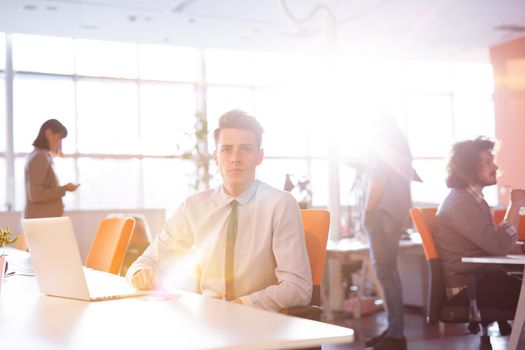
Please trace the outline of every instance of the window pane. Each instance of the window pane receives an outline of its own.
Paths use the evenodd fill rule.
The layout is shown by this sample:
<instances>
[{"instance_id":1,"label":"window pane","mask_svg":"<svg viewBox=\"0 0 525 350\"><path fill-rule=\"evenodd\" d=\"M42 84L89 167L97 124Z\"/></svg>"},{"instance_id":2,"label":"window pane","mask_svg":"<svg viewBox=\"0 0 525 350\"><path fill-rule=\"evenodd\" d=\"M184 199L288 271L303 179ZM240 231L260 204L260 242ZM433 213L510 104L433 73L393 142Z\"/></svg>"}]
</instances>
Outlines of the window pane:
<instances>
[{"instance_id":1,"label":"window pane","mask_svg":"<svg viewBox=\"0 0 525 350\"><path fill-rule=\"evenodd\" d=\"M19 211L23 211L25 206L25 185L24 180L25 182L24 175L25 164L26 160L25 157L17 157L15 160L15 203L14 210Z\"/></svg>"},{"instance_id":2,"label":"window pane","mask_svg":"<svg viewBox=\"0 0 525 350\"><path fill-rule=\"evenodd\" d=\"M0 33L0 70L1 70L5 69L5 60L6 56L5 43L5 35L4 33Z\"/></svg>"},{"instance_id":3,"label":"window pane","mask_svg":"<svg viewBox=\"0 0 525 350\"><path fill-rule=\"evenodd\" d=\"M429 95L409 95L406 100L407 106L407 120L408 138L412 152L414 156L443 156L447 154L452 143L452 134L451 99L449 96Z\"/></svg>"},{"instance_id":4,"label":"window pane","mask_svg":"<svg viewBox=\"0 0 525 350\"><path fill-rule=\"evenodd\" d=\"M1 137L0 144L0 152L5 152L7 146L6 141L7 143L6 136L6 107L5 86L5 82L4 75L0 73L0 133ZM0 186L2 186L1 182Z\"/></svg>"},{"instance_id":5,"label":"window pane","mask_svg":"<svg viewBox=\"0 0 525 350\"><path fill-rule=\"evenodd\" d=\"M308 154L309 120L305 118L304 114L297 111L297 106L301 106L304 100L303 96L299 91L284 89L257 89L255 92L255 115L261 123L265 131L263 139L263 145L266 155L283 156L300 156Z\"/></svg>"},{"instance_id":6,"label":"window pane","mask_svg":"<svg viewBox=\"0 0 525 350\"><path fill-rule=\"evenodd\" d=\"M343 237L353 237L364 232L362 219L366 197L367 187L368 184L363 167L355 167L355 163L352 162L342 161L339 166L339 170L341 215L341 233Z\"/></svg>"},{"instance_id":7,"label":"window pane","mask_svg":"<svg viewBox=\"0 0 525 350\"><path fill-rule=\"evenodd\" d=\"M6 184L7 178L6 180L7 172L7 171L3 170L5 171L0 171L0 211L6 211L7 209ZM0 168L2 169L6 169L7 167L6 159L2 157L0 157Z\"/></svg>"},{"instance_id":8,"label":"window pane","mask_svg":"<svg viewBox=\"0 0 525 350\"><path fill-rule=\"evenodd\" d=\"M63 78L21 75L16 75L14 82L14 146L15 152L29 152L33 149L32 144L38 133L40 127L44 121L53 118L60 120L68 130L68 136L64 140L62 145L64 153L71 153L75 151L74 94L74 84L72 79L68 78Z\"/></svg>"},{"instance_id":9,"label":"window pane","mask_svg":"<svg viewBox=\"0 0 525 350\"><path fill-rule=\"evenodd\" d=\"M180 154L189 150L193 146L192 136L195 124L196 102L195 94L193 86L180 86L161 84L142 84L140 88L141 130L140 129L143 146L142 151L146 154Z\"/></svg>"},{"instance_id":10,"label":"window pane","mask_svg":"<svg viewBox=\"0 0 525 350\"><path fill-rule=\"evenodd\" d=\"M452 87L451 80L451 67L449 63L443 62L422 62L412 61L406 63L406 71L405 88L410 91L425 92L432 92L436 93L443 92L450 92Z\"/></svg>"},{"instance_id":11,"label":"window pane","mask_svg":"<svg viewBox=\"0 0 525 350\"><path fill-rule=\"evenodd\" d=\"M207 110L210 128L211 130L217 127L220 116L226 112L233 109L240 109L245 111L249 114L253 114L253 98L252 89L249 88L212 86L207 89Z\"/></svg>"},{"instance_id":12,"label":"window pane","mask_svg":"<svg viewBox=\"0 0 525 350\"><path fill-rule=\"evenodd\" d=\"M284 189L284 186L286 178L286 174L291 174L291 179L295 184L299 180L303 179L303 177L308 177L307 162L303 160L285 159L273 159L265 158L262 164L257 169L257 178L264 182L265 182L278 189ZM293 194L297 194L295 190Z\"/></svg>"},{"instance_id":13,"label":"window pane","mask_svg":"<svg viewBox=\"0 0 525 350\"><path fill-rule=\"evenodd\" d=\"M75 159L71 158L66 158L54 157L54 167L60 184L63 185L67 183L78 183L76 176ZM76 197L80 196L81 190L82 185L77 191L73 192L67 192L63 199L66 210L80 209L75 207L76 201Z\"/></svg>"},{"instance_id":14,"label":"window pane","mask_svg":"<svg viewBox=\"0 0 525 350\"><path fill-rule=\"evenodd\" d=\"M139 45L140 77L144 79L180 81L198 81L200 76L200 53L195 49L170 46L152 45Z\"/></svg>"},{"instance_id":15,"label":"window pane","mask_svg":"<svg viewBox=\"0 0 525 350\"><path fill-rule=\"evenodd\" d=\"M328 207L329 180L328 182L329 175L328 170L328 162L324 160L315 160L311 162L311 176L313 207Z\"/></svg>"},{"instance_id":16,"label":"window pane","mask_svg":"<svg viewBox=\"0 0 525 350\"><path fill-rule=\"evenodd\" d=\"M498 205L498 201L497 186L488 186L483 189L484 198L487 202L489 206L494 207Z\"/></svg>"},{"instance_id":17,"label":"window pane","mask_svg":"<svg viewBox=\"0 0 525 350\"><path fill-rule=\"evenodd\" d=\"M254 73L255 71L254 83L263 86L299 86L303 87L308 85L313 86L318 85L325 71L326 65L320 56L293 54L259 53L254 53Z\"/></svg>"},{"instance_id":18,"label":"window pane","mask_svg":"<svg viewBox=\"0 0 525 350\"><path fill-rule=\"evenodd\" d=\"M455 139L457 140L472 139L481 135L489 137L495 137L495 124L494 107L492 97L487 95L456 94L454 98L455 133Z\"/></svg>"},{"instance_id":19,"label":"window pane","mask_svg":"<svg viewBox=\"0 0 525 350\"><path fill-rule=\"evenodd\" d=\"M144 208L163 208L170 212L174 211L183 200L188 196L193 193L192 184L191 182L194 176L195 168L193 162L176 159L143 159L143 171L144 187L143 191L144 197Z\"/></svg>"},{"instance_id":20,"label":"window pane","mask_svg":"<svg viewBox=\"0 0 525 350\"><path fill-rule=\"evenodd\" d=\"M338 135L339 153L339 157L354 158L362 159L366 157L366 153L369 143L377 139L377 126L378 120L387 119L393 120L404 134L407 135L406 124L405 120L404 95L398 94L391 95L372 98L369 96L358 98L354 96L349 98L352 108L348 113L337 116L336 127L331 133ZM375 108L373 100L381 100L381 107ZM399 104L403 103L402 112Z\"/></svg>"},{"instance_id":21,"label":"window pane","mask_svg":"<svg viewBox=\"0 0 525 350\"><path fill-rule=\"evenodd\" d=\"M453 63L453 75L454 91L457 92L469 93L471 94L475 93L487 95L493 93L494 87L492 65L487 63Z\"/></svg>"},{"instance_id":22,"label":"window pane","mask_svg":"<svg viewBox=\"0 0 525 350\"><path fill-rule=\"evenodd\" d=\"M253 75L254 71L252 54L244 51L222 50L206 50L206 69L207 81L211 83L236 84L251 84L253 81Z\"/></svg>"},{"instance_id":23,"label":"window pane","mask_svg":"<svg viewBox=\"0 0 525 350\"><path fill-rule=\"evenodd\" d=\"M413 161L413 166L423 182L411 182L412 199L415 206L419 205L416 203L430 203L437 204L442 202L449 191L445 184L446 176L446 162L444 158L439 160L429 159L417 159Z\"/></svg>"},{"instance_id":24,"label":"window pane","mask_svg":"<svg viewBox=\"0 0 525 350\"><path fill-rule=\"evenodd\" d=\"M127 43L102 41L77 39L76 54L77 52L77 74L82 75L99 76L116 77L133 78L137 77L138 70L137 63L137 44Z\"/></svg>"},{"instance_id":25,"label":"window pane","mask_svg":"<svg viewBox=\"0 0 525 350\"><path fill-rule=\"evenodd\" d=\"M30 71L51 73L74 74L74 39L66 38L19 34L13 34L13 66L15 71Z\"/></svg>"},{"instance_id":26,"label":"window pane","mask_svg":"<svg viewBox=\"0 0 525 350\"><path fill-rule=\"evenodd\" d=\"M364 199L366 182L365 179L364 168L356 165L356 163L352 161L341 161L339 165L339 172L340 200L341 206L362 206Z\"/></svg>"},{"instance_id":27,"label":"window pane","mask_svg":"<svg viewBox=\"0 0 525 350\"><path fill-rule=\"evenodd\" d=\"M79 188L80 209L133 209L139 207L138 199L139 183L139 161L136 159L125 160L80 158L78 161L80 187Z\"/></svg>"},{"instance_id":28,"label":"window pane","mask_svg":"<svg viewBox=\"0 0 525 350\"><path fill-rule=\"evenodd\" d=\"M137 84L130 82L114 82L90 80L81 80L77 84L78 118L78 148L80 153L93 153L136 154L138 150L139 138Z\"/></svg>"}]
</instances>

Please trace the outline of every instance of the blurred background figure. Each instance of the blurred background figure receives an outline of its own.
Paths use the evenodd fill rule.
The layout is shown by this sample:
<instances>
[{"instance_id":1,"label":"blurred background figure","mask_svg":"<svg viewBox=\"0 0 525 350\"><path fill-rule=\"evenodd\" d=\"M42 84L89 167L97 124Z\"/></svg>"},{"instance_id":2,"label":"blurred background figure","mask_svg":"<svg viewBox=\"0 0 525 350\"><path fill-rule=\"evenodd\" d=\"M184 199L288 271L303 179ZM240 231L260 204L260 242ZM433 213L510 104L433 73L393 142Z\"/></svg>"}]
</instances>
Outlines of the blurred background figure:
<instances>
[{"instance_id":1,"label":"blurred background figure","mask_svg":"<svg viewBox=\"0 0 525 350\"><path fill-rule=\"evenodd\" d=\"M62 156L61 147L63 138L67 137L67 130L65 126L56 119L50 119L43 123L36 138L33 143L34 148L27 158L25 168L25 176L26 204L24 214L24 218L30 218L53 217L62 216L64 211L64 205L62 199L66 192L71 192L76 191L79 185L70 183L60 186L59 182L54 170L53 161L53 156Z\"/></svg>"},{"instance_id":2,"label":"blurred background figure","mask_svg":"<svg viewBox=\"0 0 525 350\"><path fill-rule=\"evenodd\" d=\"M402 287L397 265L398 246L401 235L406 229L409 221L409 210L412 205L410 189L410 183L413 177L412 158L408 142L405 136L392 118L376 118L372 121L367 159L369 182L365 208L365 227L368 233L372 258L378 279L383 289L388 321L388 328L381 334L365 342L366 346L375 349L402 350L406 349L406 341L404 335L403 316Z\"/></svg>"}]
</instances>

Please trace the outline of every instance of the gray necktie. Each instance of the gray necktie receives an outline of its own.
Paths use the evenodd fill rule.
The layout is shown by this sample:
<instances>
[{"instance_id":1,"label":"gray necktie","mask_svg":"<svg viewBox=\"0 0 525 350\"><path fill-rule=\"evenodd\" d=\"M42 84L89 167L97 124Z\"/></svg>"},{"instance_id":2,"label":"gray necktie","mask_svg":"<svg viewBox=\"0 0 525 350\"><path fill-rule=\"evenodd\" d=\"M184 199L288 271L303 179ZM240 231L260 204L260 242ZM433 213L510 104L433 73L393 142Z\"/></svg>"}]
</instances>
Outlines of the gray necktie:
<instances>
[{"instance_id":1,"label":"gray necktie","mask_svg":"<svg viewBox=\"0 0 525 350\"><path fill-rule=\"evenodd\" d=\"M233 200L230 204L231 208L231 214L229 222L226 240L225 261L225 296L226 300L231 300L235 299L234 282L234 251L235 241L237 234L237 226L238 222L237 211L237 201Z\"/></svg>"}]
</instances>

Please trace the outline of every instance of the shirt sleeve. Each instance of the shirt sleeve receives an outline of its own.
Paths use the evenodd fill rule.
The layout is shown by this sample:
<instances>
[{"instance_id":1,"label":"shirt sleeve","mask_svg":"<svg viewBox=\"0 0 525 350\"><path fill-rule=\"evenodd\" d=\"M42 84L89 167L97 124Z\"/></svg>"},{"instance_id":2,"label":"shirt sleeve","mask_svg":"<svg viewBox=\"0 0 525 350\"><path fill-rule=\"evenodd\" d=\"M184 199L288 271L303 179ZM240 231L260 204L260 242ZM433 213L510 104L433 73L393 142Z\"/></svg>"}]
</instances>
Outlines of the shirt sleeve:
<instances>
[{"instance_id":1,"label":"shirt sleeve","mask_svg":"<svg viewBox=\"0 0 525 350\"><path fill-rule=\"evenodd\" d=\"M56 183L56 177L50 161L45 153L37 153L34 157L29 160L27 167L27 192L29 200L34 203L45 202L52 200L59 199L64 196L65 190ZM53 176L53 181L49 181L49 176Z\"/></svg>"},{"instance_id":2,"label":"shirt sleeve","mask_svg":"<svg viewBox=\"0 0 525 350\"><path fill-rule=\"evenodd\" d=\"M277 284L268 286L264 289L240 298L244 304L254 306L258 308L277 311L287 307L309 305L313 288L312 285L311 270L304 237L304 232L300 210L296 201L292 196L287 194L277 204L274 209L272 218L273 234L272 248L276 263L275 273L277 280Z\"/></svg>"},{"instance_id":3,"label":"shirt sleeve","mask_svg":"<svg viewBox=\"0 0 525 350\"><path fill-rule=\"evenodd\" d=\"M516 236L508 233L509 225L504 223L498 227L492 221L490 215L487 215L481 207L474 201L462 199L458 199L452 205L448 215L449 223L452 229L462 235L489 255L498 256L508 254L516 240Z\"/></svg>"},{"instance_id":4,"label":"shirt sleeve","mask_svg":"<svg viewBox=\"0 0 525 350\"><path fill-rule=\"evenodd\" d=\"M139 258L131 265L126 274L127 281L131 284L131 278L136 272L146 269L152 269L161 278L166 277L165 275L170 273L169 268L177 269L177 262L181 262L191 252L194 242L190 224L185 212L187 212L183 203L177 210L167 221L162 230ZM181 281L183 276L178 276ZM184 273L188 273L187 268Z\"/></svg>"}]
</instances>

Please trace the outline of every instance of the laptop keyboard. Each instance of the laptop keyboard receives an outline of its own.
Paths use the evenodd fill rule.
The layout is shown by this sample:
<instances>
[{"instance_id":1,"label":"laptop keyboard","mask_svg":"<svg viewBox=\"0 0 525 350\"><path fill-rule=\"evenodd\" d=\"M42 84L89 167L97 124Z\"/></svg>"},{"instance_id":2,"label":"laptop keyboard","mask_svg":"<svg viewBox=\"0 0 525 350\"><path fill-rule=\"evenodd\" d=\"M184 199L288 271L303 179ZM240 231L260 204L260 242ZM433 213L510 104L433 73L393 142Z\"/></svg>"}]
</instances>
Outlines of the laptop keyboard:
<instances>
[{"instance_id":1,"label":"laptop keyboard","mask_svg":"<svg viewBox=\"0 0 525 350\"><path fill-rule=\"evenodd\" d=\"M84 272L88 286L89 292L91 297L94 298L109 299L115 297L133 294L135 292L133 288L129 286L123 277L97 270L84 267Z\"/></svg>"}]
</instances>

